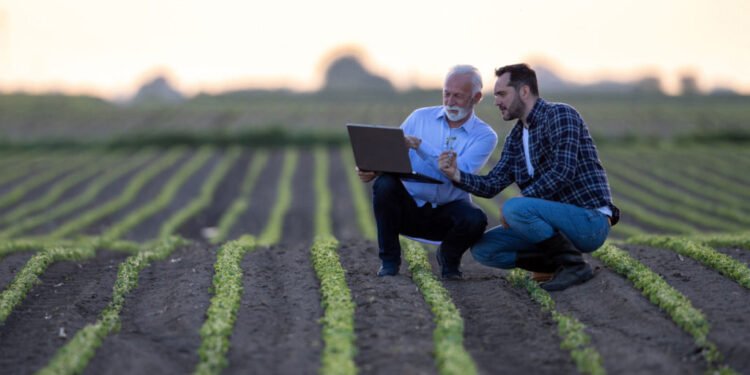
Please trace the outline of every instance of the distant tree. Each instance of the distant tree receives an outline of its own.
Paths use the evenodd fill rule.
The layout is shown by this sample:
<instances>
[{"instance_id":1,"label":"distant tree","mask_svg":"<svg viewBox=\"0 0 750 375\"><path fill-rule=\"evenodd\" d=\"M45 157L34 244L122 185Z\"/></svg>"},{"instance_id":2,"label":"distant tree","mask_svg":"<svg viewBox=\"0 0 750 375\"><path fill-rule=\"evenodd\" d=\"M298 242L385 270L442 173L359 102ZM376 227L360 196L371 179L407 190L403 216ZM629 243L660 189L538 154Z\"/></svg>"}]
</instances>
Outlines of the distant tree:
<instances>
[{"instance_id":1,"label":"distant tree","mask_svg":"<svg viewBox=\"0 0 750 375\"><path fill-rule=\"evenodd\" d=\"M634 83L634 91L637 93L642 94L663 95L661 80L657 77L644 77Z\"/></svg>"},{"instance_id":2,"label":"distant tree","mask_svg":"<svg viewBox=\"0 0 750 375\"><path fill-rule=\"evenodd\" d=\"M390 81L367 71L358 59L353 56L343 56L332 62L328 67L325 74L325 84L321 91L366 91L393 92L394 88Z\"/></svg>"},{"instance_id":3,"label":"distant tree","mask_svg":"<svg viewBox=\"0 0 750 375\"><path fill-rule=\"evenodd\" d=\"M158 77L143 85L137 92L132 101L135 104L153 103L162 104L178 104L184 101L184 98L182 94L171 86L165 77Z\"/></svg>"},{"instance_id":4,"label":"distant tree","mask_svg":"<svg viewBox=\"0 0 750 375\"><path fill-rule=\"evenodd\" d=\"M680 94L683 96L696 96L701 94L700 90L697 84L697 80L695 76L691 74L683 74L680 79Z\"/></svg>"}]
</instances>

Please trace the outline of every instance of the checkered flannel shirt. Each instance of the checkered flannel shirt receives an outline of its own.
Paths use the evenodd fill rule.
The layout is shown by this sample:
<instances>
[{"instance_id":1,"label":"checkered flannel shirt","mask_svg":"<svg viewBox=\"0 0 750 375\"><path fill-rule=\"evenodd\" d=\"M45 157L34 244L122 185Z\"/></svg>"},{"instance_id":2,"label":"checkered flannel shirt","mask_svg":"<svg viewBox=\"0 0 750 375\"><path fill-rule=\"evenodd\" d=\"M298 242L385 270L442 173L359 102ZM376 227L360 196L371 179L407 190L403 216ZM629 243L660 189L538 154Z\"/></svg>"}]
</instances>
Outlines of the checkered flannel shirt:
<instances>
[{"instance_id":1,"label":"checkered flannel shirt","mask_svg":"<svg viewBox=\"0 0 750 375\"><path fill-rule=\"evenodd\" d=\"M529 150L531 162L534 169L534 177L529 175L525 161L522 140L523 124L519 120L506 137L500 159L487 176L481 176L461 171L461 179L457 186L475 195L488 198L494 196L514 182L520 187L523 196L571 204L585 208L596 209L606 206L610 207L613 214L611 219L613 226L619 219L619 210L612 202L610 189L605 171L599 159L596 147L585 123L579 113L572 107L566 104L547 102L539 97L527 118L529 134Z\"/></svg>"}]
</instances>

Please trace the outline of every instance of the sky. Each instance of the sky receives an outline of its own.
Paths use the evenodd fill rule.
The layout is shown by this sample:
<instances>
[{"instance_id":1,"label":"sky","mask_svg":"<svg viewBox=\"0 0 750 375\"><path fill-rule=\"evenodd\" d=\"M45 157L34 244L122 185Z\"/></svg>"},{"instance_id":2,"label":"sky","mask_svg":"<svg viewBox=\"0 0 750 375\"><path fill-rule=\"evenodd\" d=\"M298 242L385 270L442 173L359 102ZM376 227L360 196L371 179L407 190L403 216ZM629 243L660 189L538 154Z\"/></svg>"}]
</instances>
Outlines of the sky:
<instances>
[{"instance_id":1,"label":"sky","mask_svg":"<svg viewBox=\"0 0 750 375\"><path fill-rule=\"evenodd\" d=\"M188 94L246 88L287 88L299 91L315 90L322 85L322 72L337 52L356 50L366 61L367 68L392 80L397 87L440 87L446 71L455 64L474 64L483 74L486 90L494 83L493 68L517 62L544 63L565 79L582 84L604 79L629 80L648 75L660 77L666 90L675 93L681 75L693 74L704 91L724 86L750 95L750 1L744 0L576 0L558 1L536 0L466 0L460 1L384 0L376 1L342 0L297 1L163 0L0 0L0 91L59 92L96 95L110 98L127 97L146 81L158 75L166 75L178 89Z\"/></svg>"}]
</instances>

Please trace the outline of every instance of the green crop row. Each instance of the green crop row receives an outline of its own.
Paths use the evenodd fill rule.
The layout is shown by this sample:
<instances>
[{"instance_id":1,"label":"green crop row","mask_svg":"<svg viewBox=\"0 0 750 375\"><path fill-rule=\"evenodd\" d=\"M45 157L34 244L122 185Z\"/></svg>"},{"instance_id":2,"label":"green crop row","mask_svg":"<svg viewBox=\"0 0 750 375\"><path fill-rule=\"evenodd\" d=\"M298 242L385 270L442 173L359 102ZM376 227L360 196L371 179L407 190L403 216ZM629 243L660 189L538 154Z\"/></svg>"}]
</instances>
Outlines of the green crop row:
<instances>
[{"instance_id":1,"label":"green crop row","mask_svg":"<svg viewBox=\"0 0 750 375\"><path fill-rule=\"evenodd\" d=\"M139 157L132 160L127 161L120 166L107 171L106 174L94 180L87 188L84 192L57 206L53 209L49 211L40 213L30 217L25 218L14 224L0 231L0 238L9 238L49 221L56 219L73 211L93 201L100 192L108 185L121 176L142 164L146 157ZM149 157L152 156L149 152Z\"/></svg>"},{"instance_id":2,"label":"green crop row","mask_svg":"<svg viewBox=\"0 0 750 375\"><path fill-rule=\"evenodd\" d=\"M214 169L201 188L200 195L167 220L161 227L160 237L168 236L176 232L180 225L199 212L210 205L213 200L215 190L223 179L239 156L241 152L239 148L232 148L221 160L219 164ZM171 196L168 201L171 201Z\"/></svg>"},{"instance_id":3,"label":"green crop row","mask_svg":"<svg viewBox=\"0 0 750 375\"><path fill-rule=\"evenodd\" d=\"M57 246L48 246L30 258L24 267L20 270L11 283L0 295L0 324L4 323L8 316L13 310L25 297L28 291L39 281L38 277L44 272L51 263L63 260L80 260L93 257L95 253L94 247L87 244L67 247Z\"/></svg>"},{"instance_id":4,"label":"green crop row","mask_svg":"<svg viewBox=\"0 0 750 375\"><path fill-rule=\"evenodd\" d=\"M692 336L698 346L702 349L702 353L710 369L718 369L720 373L729 374L734 372L727 367L721 366L722 356L715 345L707 337L711 326L702 313L693 307L689 299L672 287L658 275L632 257L626 252L607 242L603 248L593 253L593 256L600 260L607 266L628 279L654 304L664 310L679 327Z\"/></svg>"},{"instance_id":5,"label":"green crop row","mask_svg":"<svg viewBox=\"0 0 750 375\"><path fill-rule=\"evenodd\" d=\"M357 370L354 361L354 357L356 350L354 344L354 305L349 288L346 283L345 272L341 264L337 253L338 241L329 234L318 234L311 249L312 263L320 283L321 302L324 312L322 319L322 335L324 346L321 362L320 374L356 374Z\"/></svg>"},{"instance_id":6,"label":"green crop row","mask_svg":"<svg viewBox=\"0 0 750 375\"><path fill-rule=\"evenodd\" d=\"M65 248L91 245L98 249L105 249L123 252L136 252L139 246L136 242L122 240L108 241L98 237L82 237L75 240L39 238L29 238L8 240L0 243L0 259L6 255L17 252L42 250L52 247L61 247Z\"/></svg>"},{"instance_id":7,"label":"green crop row","mask_svg":"<svg viewBox=\"0 0 750 375\"><path fill-rule=\"evenodd\" d=\"M705 191L712 197L717 195L724 196L729 194L739 197L750 198L750 192L746 187L750 180L745 180L745 176L737 173L738 165L727 160L727 158L714 155L707 149L702 148L696 151L673 150L663 151L643 150L638 154L646 156L645 165L662 165L667 169L675 172L679 171L679 175L694 181L699 181ZM612 153L622 160L632 157L625 149ZM731 150L721 152L735 152Z\"/></svg>"},{"instance_id":8,"label":"green crop row","mask_svg":"<svg viewBox=\"0 0 750 375\"><path fill-rule=\"evenodd\" d=\"M1 165L0 168L0 185L31 175L39 170L41 165L46 165L57 158L58 155L51 153L44 152L44 153L37 152L35 153L15 153L11 156L5 155L0 160Z\"/></svg>"},{"instance_id":9,"label":"green crop row","mask_svg":"<svg viewBox=\"0 0 750 375\"><path fill-rule=\"evenodd\" d=\"M249 206L250 202L250 195L261 171L267 163L269 153L265 150L257 150L252 161L249 165L244 178L241 189L238 196L219 220L217 235L210 239L211 243L216 244L227 239L232 228L239 217Z\"/></svg>"},{"instance_id":10,"label":"green crop row","mask_svg":"<svg viewBox=\"0 0 750 375\"><path fill-rule=\"evenodd\" d=\"M623 198L622 195L628 195L625 191L614 203L620 208L624 215L626 215L634 219L638 222L658 229L666 232L677 233L692 233L700 231L693 226L673 218L668 217L651 211L645 208L641 205L627 198ZM618 194L623 191L628 189L621 186L617 186L613 188Z\"/></svg>"},{"instance_id":11,"label":"green crop row","mask_svg":"<svg viewBox=\"0 0 750 375\"><path fill-rule=\"evenodd\" d=\"M182 185L209 160L214 150L211 148L207 147L201 149L169 179L164 186L158 196L137 209L115 224L102 234L102 237L109 239L116 239L120 238L127 232L144 220L168 206ZM164 223L170 223L171 218ZM162 230L166 227L162 224Z\"/></svg>"},{"instance_id":12,"label":"green crop row","mask_svg":"<svg viewBox=\"0 0 750 375\"><path fill-rule=\"evenodd\" d=\"M586 374L605 374L606 372L603 366L601 356L598 352L591 344L591 339L585 332L585 326L574 317L560 313L556 310L554 302L549 293L540 287L538 283L532 280L528 277L528 273L520 269L513 269L509 275L509 279L514 286L525 288L533 300L541 305L543 311L551 314L552 318L556 321L558 329L558 333L562 339L561 348L570 352L576 366L581 373Z\"/></svg>"},{"instance_id":13,"label":"green crop row","mask_svg":"<svg viewBox=\"0 0 750 375\"><path fill-rule=\"evenodd\" d=\"M453 303L448 292L437 280L433 274L431 267L427 259L426 251L416 242L409 240L402 240L403 253L406 260L409 264L409 268L413 279L431 310L433 314L436 327L433 333L433 337L435 345L435 354L438 371L443 375L454 374L468 375L477 373L476 365L464 347L463 343L464 323L457 308Z\"/></svg>"},{"instance_id":14,"label":"green crop row","mask_svg":"<svg viewBox=\"0 0 750 375\"><path fill-rule=\"evenodd\" d=\"M43 195L31 201L17 207L3 216L0 223L5 224L16 222L29 215L50 206L61 197L63 193L75 185L95 175L99 174L104 170L111 167L112 161L107 162L105 161L102 163L90 164L79 171L70 174L55 184Z\"/></svg>"},{"instance_id":15,"label":"green crop row","mask_svg":"<svg viewBox=\"0 0 750 375\"><path fill-rule=\"evenodd\" d=\"M695 240L702 242L714 247L737 247L750 250L750 232L743 232L741 233L730 233L714 234L694 235L689 237Z\"/></svg>"},{"instance_id":16,"label":"green crop row","mask_svg":"<svg viewBox=\"0 0 750 375\"><path fill-rule=\"evenodd\" d=\"M611 233L617 236L626 238L632 236L642 234L645 232L643 230L635 226L622 222L620 222L611 228Z\"/></svg>"},{"instance_id":17,"label":"green crop row","mask_svg":"<svg viewBox=\"0 0 750 375\"><path fill-rule=\"evenodd\" d=\"M677 219L669 219L663 216L659 221L666 220L680 222L679 226L672 224L659 224L666 229L668 225L678 228L685 227L679 231L697 231L696 224L701 226L719 229L734 225L731 221L719 219L705 213L698 212L681 202L677 203L664 198L669 193L661 194L657 197L653 190L646 188L651 184L644 178L640 178L645 181L638 180L637 185L619 178L617 174L622 172L612 168L612 173L608 173L608 177L613 189L622 197L626 198L629 202L636 202L640 206L677 216ZM651 213L652 216L656 216L656 213Z\"/></svg>"},{"instance_id":18,"label":"green crop row","mask_svg":"<svg viewBox=\"0 0 750 375\"><path fill-rule=\"evenodd\" d=\"M255 248L255 239L250 236L242 236L240 239L226 243L219 249L214 267L213 288L214 295L211 299L206 315L206 319L200 331L202 341L199 350L200 361L193 373L202 375L219 374L228 364L226 357L230 344L229 339L232 333L243 290L242 279L244 274L240 264L245 254Z\"/></svg>"},{"instance_id":19,"label":"green crop row","mask_svg":"<svg viewBox=\"0 0 750 375\"><path fill-rule=\"evenodd\" d=\"M720 179L708 178L700 172L690 176L686 173L695 166L683 161L680 165L664 163L661 159L647 158L640 163L635 162L628 158L618 158L617 162L623 164L625 168L637 170L642 174L645 179L651 180L655 177L661 179L677 186L682 190L694 195L694 197L690 197L680 194L678 200L690 200L689 204L695 204L697 208L747 224L750 223L750 219L743 215L741 209L750 209L750 203L735 194L738 190L726 190L731 181L725 178ZM655 188L670 191L675 190L664 184L656 184ZM710 201L720 203L720 206L712 205Z\"/></svg>"},{"instance_id":20,"label":"green crop row","mask_svg":"<svg viewBox=\"0 0 750 375\"><path fill-rule=\"evenodd\" d=\"M273 208L268 221L264 230L260 235L258 243L264 246L269 246L275 244L280 240L282 231L283 219L291 204L292 198L292 179L297 165L298 157L298 151L295 149L287 149L278 186L278 193L277 200Z\"/></svg>"},{"instance_id":21,"label":"green crop row","mask_svg":"<svg viewBox=\"0 0 750 375\"><path fill-rule=\"evenodd\" d=\"M735 281L745 288L750 288L750 268L746 265L699 242L684 237L645 235L631 237L627 241L628 243L669 249L683 255L690 257L717 271L723 275Z\"/></svg>"},{"instance_id":22,"label":"green crop row","mask_svg":"<svg viewBox=\"0 0 750 375\"><path fill-rule=\"evenodd\" d=\"M137 175L133 177L120 195L101 205L80 215L74 220L67 222L49 235L52 238L63 238L67 236L83 229L100 219L115 212L129 204L141 191L144 185L175 163L186 151L183 149L175 149L151 164Z\"/></svg>"},{"instance_id":23,"label":"green crop row","mask_svg":"<svg viewBox=\"0 0 750 375\"><path fill-rule=\"evenodd\" d=\"M355 163L352 153L347 149L341 148L340 155L344 164L355 209L360 230L365 238L372 240L376 239L376 228L370 208L370 202L367 198L364 191L363 184L359 179L355 171Z\"/></svg>"},{"instance_id":24,"label":"green crop row","mask_svg":"<svg viewBox=\"0 0 750 375\"><path fill-rule=\"evenodd\" d=\"M63 247L73 246L74 241L66 240L52 240L41 238L26 238L22 239L12 239L0 241L0 259L6 255L17 252L40 250L55 245Z\"/></svg>"},{"instance_id":25,"label":"green crop row","mask_svg":"<svg viewBox=\"0 0 750 375\"><path fill-rule=\"evenodd\" d=\"M665 212L672 212L691 222L718 229L727 230L737 230L742 227L741 223L750 223L741 212L731 207L716 205L699 197L687 195L635 169L630 165L623 163L610 163L612 173L610 179L620 186L627 184L623 181L618 179L618 175L638 184L638 191L643 191L637 196L638 201Z\"/></svg>"},{"instance_id":26,"label":"green crop row","mask_svg":"<svg viewBox=\"0 0 750 375\"><path fill-rule=\"evenodd\" d=\"M186 245L186 241L178 237L169 237L160 239L144 246L145 249L129 257L119 265L117 277L113 287L113 293L111 301L101 313L97 321L84 327L77 332L74 337L58 350L47 366L37 373L45 375L78 374L82 372L106 337L120 328L120 313L126 296L137 287L139 278L140 272L154 261L165 259L176 247Z\"/></svg>"},{"instance_id":27,"label":"green crop row","mask_svg":"<svg viewBox=\"0 0 750 375\"><path fill-rule=\"evenodd\" d=\"M321 361L320 374L356 374L357 370L354 360L355 350L354 342L355 338L354 329L354 305L345 277L345 272L341 264L337 251L339 244L332 234L331 214L332 198L328 187L329 165L329 157L327 149L322 147L316 147L313 151L315 164L314 187L316 199L316 205L315 228L316 238L311 249L312 262L318 279L320 283L321 303L324 313L321 320L324 345Z\"/></svg>"},{"instance_id":28,"label":"green crop row","mask_svg":"<svg viewBox=\"0 0 750 375\"><path fill-rule=\"evenodd\" d=\"M0 198L0 208L4 208L13 204L22 199L30 190L47 183L53 180L74 170L82 164L94 158L94 155L88 155L85 157L78 155L65 159L53 161L48 169L33 176L14 187L10 192L3 194Z\"/></svg>"}]
</instances>

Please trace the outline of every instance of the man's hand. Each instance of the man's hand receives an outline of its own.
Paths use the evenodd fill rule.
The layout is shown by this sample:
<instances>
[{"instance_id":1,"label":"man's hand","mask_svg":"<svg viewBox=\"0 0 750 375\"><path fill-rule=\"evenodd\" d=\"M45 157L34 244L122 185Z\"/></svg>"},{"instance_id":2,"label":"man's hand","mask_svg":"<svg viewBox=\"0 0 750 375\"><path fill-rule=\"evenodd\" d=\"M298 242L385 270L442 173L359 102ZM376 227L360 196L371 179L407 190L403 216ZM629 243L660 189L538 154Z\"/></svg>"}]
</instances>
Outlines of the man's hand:
<instances>
[{"instance_id":1,"label":"man's hand","mask_svg":"<svg viewBox=\"0 0 750 375\"><path fill-rule=\"evenodd\" d=\"M442 173L450 179L455 182L460 182L460 172L457 166L456 157L456 153L453 151L445 151L440 154L438 160L438 165Z\"/></svg>"},{"instance_id":2,"label":"man's hand","mask_svg":"<svg viewBox=\"0 0 750 375\"><path fill-rule=\"evenodd\" d=\"M420 138L413 136L406 135L404 138L405 138L405 142L407 146L408 147L417 150L421 144L422 140Z\"/></svg>"},{"instance_id":3,"label":"man's hand","mask_svg":"<svg viewBox=\"0 0 750 375\"><path fill-rule=\"evenodd\" d=\"M355 167L356 170L359 177L362 182L366 183L371 181L376 178L379 174L380 173L369 171L365 171L358 169L360 168Z\"/></svg>"}]
</instances>

